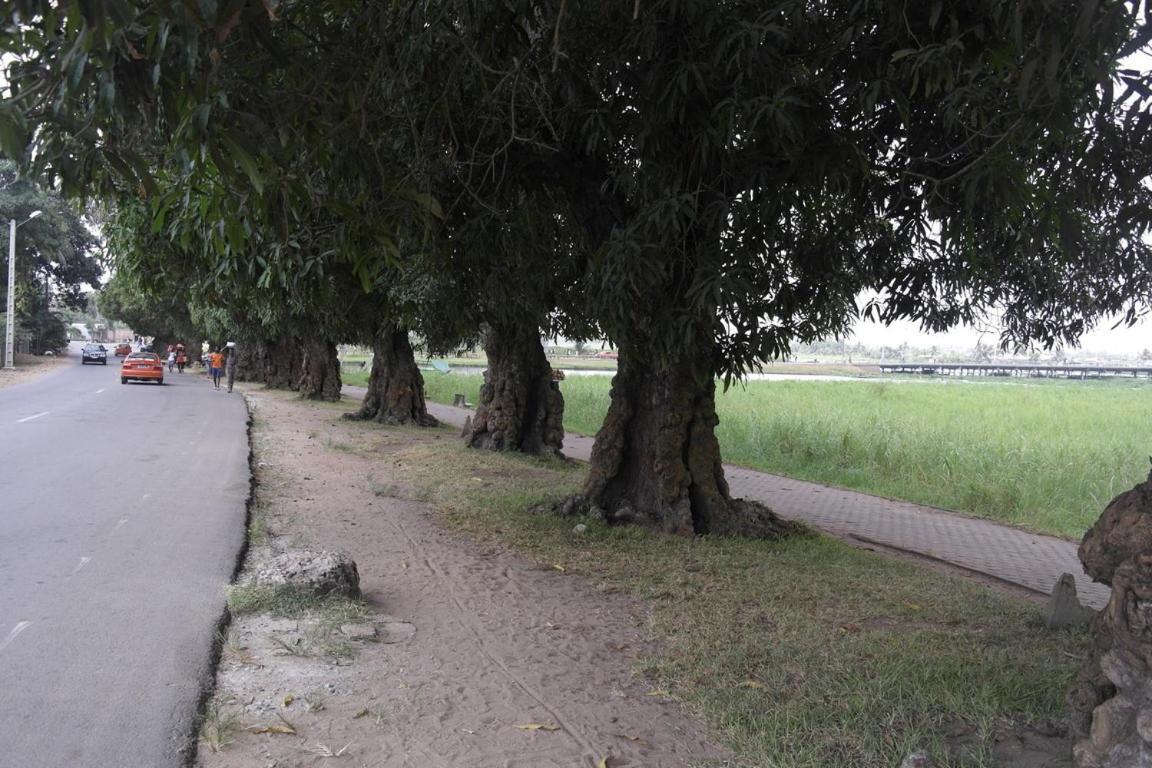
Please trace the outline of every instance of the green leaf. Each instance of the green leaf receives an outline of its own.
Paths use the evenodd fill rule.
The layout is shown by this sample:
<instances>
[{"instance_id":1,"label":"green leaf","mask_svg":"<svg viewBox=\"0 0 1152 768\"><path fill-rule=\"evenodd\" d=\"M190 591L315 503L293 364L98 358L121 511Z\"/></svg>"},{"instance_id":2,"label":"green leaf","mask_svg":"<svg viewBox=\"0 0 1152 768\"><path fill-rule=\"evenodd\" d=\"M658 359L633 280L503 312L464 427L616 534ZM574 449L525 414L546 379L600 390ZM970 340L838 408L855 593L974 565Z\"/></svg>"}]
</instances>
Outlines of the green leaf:
<instances>
[{"instance_id":1,"label":"green leaf","mask_svg":"<svg viewBox=\"0 0 1152 768\"><path fill-rule=\"evenodd\" d=\"M85 71L88 56L87 52L80 50L73 55L68 70L66 82L69 90L76 90L79 86Z\"/></svg>"},{"instance_id":2,"label":"green leaf","mask_svg":"<svg viewBox=\"0 0 1152 768\"><path fill-rule=\"evenodd\" d=\"M258 194L263 194L265 179L255 159L237 142L226 133L221 138L232 157L241 167Z\"/></svg>"},{"instance_id":3,"label":"green leaf","mask_svg":"<svg viewBox=\"0 0 1152 768\"><path fill-rule=\"evenodd\" d=\"M943 5L942 0L935 0L930 12L929 23L929 27L933 29L936 27L943 9Z\"/></svg>"},{"instance_id":4,"label":"green leaf","mask_svg":"<svg viewBox=\"0 0 1152 768\"><path fill-rule=\"evenodd\" d=\"M120 177L130 185L133 185L136 180L135 175L128 163L121 157L119 153L111 150L104 150L102 154L104 158Z\"/></svg>"},{"instance_id":5,"label":"green leaf","mask_svg":"<svg viewBox=\"0 0 1152 768\"><path fill-rule=\"evenodd\" d=\"M244 228L242 221L238 217L232 216L227 221L226 228L226 232L229 245L234 254L243 254L246 240Z\"/></svg>"},{"instance_id":6,"label":"green leaf","mask_svg":"<svg viewBox=\"0 0 1152 768\"><path fill-rule=\"evenodd\" d=\"M151 230L153 234L158 234L163 231L166 219L168 209L166 205L157 205L151 223Z\"/></svg>"},{"instance_id":7,"label":"green leaf","mask_svg":"<svg viewBox=\"0 0 1152 768\"><path fill-rule=\"evenodd\" d=\"M438 201L430 194L413 190L403 192L401 196L414 202L426 212L441 220L444 215L441 207Z\"/></svg>"},{"instance_id":8,"label":"green leaf","mask_svg":"<svg viewBox=\"0 0 1152 768\"><path fill-rule=\"evenodd\" d=\"M158 194L158 187L150 171L140 155L134 152L130 152L124 155L125 161L130 165L138 182L143 189L146 196L150 198Z\"/></svg>"},{"instance_id":9,"label":"green leaf","mask_svg":"<svg viewBox=\"0 0 1152 768\"><path fill-rule=\"evenodd\" d=\"M116 86L114 80L110 77L101 82L99 101L100 109L107 114L113 114L115 109Z\"/></svg>"},{"instance_id":10,"label":"green leaf","mask_svg":"<svg viewBox=\"0 0 1152 768\"><path fill-rule=\"evenodd\" d=\"M8 158L20 158L24 155L28 142L28 132L22 115L14 110L5 110L0 116L0 149Z\"/></svg>"}]
</instances>

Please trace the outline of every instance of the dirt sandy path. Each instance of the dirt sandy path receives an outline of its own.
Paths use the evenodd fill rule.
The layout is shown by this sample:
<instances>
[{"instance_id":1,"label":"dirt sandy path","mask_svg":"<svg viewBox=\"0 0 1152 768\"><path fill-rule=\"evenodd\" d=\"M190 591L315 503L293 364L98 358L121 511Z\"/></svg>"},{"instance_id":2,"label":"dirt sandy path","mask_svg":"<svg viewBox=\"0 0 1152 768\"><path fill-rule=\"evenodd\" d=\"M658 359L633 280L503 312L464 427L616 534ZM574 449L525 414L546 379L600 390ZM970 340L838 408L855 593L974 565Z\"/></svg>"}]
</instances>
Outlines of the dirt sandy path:
<instances>
[{"instance_id":1,"label":"dirt sandy path","mask_svg":"<svg viewBox=\"0 0 1152 768\"><path fill-rule=\"evenodd\" d=\"M55 357L36 357L22 354L15 356L15 368L11 370L0 367L0 389L29 381L56 370L60 367L70 362L67 356Z\"/></svg>"},{"instance_id":2,"label":"dirt sandy path","mask_svg":"<svg viewBox=\"0 0 1152 768\"><path fill-rule=\"evenodd\" d=\"M235 620L218 676L217 705L240 715L233 743L214 753L202 742L198 763L206 768L281 768L327 764L339 752L338 764L364 766L551 768L578 766L654 767L722 764L722 755L676 704L653 691L630 670L647 645L636 606L618 595L603 595L578 578L533 565L514 555L485 549L438 526L425 505L405 498L404 482L386 457L418 440L454 440L450 431L393 430L339 420L342 409L299 401L290 395L260 391L252 393L260 490L273 548L286 544L346 552L358 562L364 596L377 611L374 642L359 642L357 627L343 627L357 651L351 659L293 653L307 630L296 622L248 616Z\"/></svg>"}]
</instances>

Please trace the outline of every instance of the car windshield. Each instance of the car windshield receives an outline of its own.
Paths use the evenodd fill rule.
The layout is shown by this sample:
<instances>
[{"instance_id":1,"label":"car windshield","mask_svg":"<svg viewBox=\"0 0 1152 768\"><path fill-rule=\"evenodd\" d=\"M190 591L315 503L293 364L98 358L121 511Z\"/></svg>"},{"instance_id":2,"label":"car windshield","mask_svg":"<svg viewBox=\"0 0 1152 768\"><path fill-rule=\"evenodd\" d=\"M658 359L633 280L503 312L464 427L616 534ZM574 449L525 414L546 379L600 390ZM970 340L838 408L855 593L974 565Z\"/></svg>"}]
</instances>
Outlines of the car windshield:
<instances>
[{"instance_id":1,"label":"car windshield","mask_svg":"<svg viewBox=\"0 0 1152 768\"><path fill-rule=\"evenodd\" d=\"M153 360L158 359L156 355L152 353L143 353L137 352L129 355L127 359L136 359Z\"/></svg>"}]
</instances>

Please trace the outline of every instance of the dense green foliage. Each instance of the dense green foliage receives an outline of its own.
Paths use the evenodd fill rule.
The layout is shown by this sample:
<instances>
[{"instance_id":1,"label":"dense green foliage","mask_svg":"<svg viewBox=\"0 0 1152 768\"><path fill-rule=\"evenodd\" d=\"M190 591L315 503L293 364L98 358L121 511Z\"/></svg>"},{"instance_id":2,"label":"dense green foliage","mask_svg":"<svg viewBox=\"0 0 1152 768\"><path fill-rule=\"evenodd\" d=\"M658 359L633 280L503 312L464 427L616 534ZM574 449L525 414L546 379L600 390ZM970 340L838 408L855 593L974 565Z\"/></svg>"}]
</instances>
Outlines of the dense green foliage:
<instances>
[{"instance_id":1,"label":"dense green foliage","mask_svg":"<svg viewBox=\"0 0 1152 768\"><path fill-rule=\"evenodd\" d=\"M1147 155L1146 73L1118 70L1118 59L1148 42L1135 4L1053 4L1036 0L964 2L810 4L660 0L635 5L521 0L511 3L287 3L67 2L20 0L7 9L0 46L8 55L9 91L0 111L0 146L74 190L148 196L157 230L206 263L200 280L245 279L294 291L302 279L342 261L369 288L387 263L445 253L462 268L479 305L488 293L546 307L563 302L537 265L571 263L587 290L583 307L620 343L671 354L687 337L713 336L699 352L731 374L784 350L791 339L809 339L845 328L862 287L881 289L880 317L915 317L935 328L966 321L991 304L1005 309L1008 341L1074 339L1103 312L1139 313L1149 294ZM443 217L452 247L431 239L419 211ZM500 265L543 247L542 255L501 273ZM564 236L540 237L550 225L563 225ZM35 130L37 152L24 154Z\"/></svg>"},{"instance_id":2,"label":"dense green foliage","mask_svg":"<svg viewBox=\"0 0 1152 768\"><path fill-rule=\"evenodd\" d=\"M613 497L599 507L649 508L651 521L686 500L699 531L726 505L712 469L712 388L788 351L789 343L836 336L858 316L858 296L878 296L863 312L886 321L909 318L936 330L1001 313L1004 345L1072 343L1104 316L1134 322L1152 304L1152 74L1121 65L1152 38L1144 3L1067 0L837 0L649 0L633 3L569 0L383 2L235 0L193 3L171 0L14 0L0 15L0 48L7 81L0 106L0 149L70 193L106 195L117 203L117 259L150 294L184 285L194 321L272 337L296 338L305 327L325 350L335 341L369 341L382 325L410 328L442 350L476 335L479 323L558 330L580 338L598 328L622 351L615 444L627 443L630 431L660 432L662 458L605 452L594 493ZM683 499L625 499L657 488L684 488ZM641 476L678 471L676 456L700 470L687 480ZM681 429L655 429L671 417L693 421Z\"/></svg>"},{"instance_id":3,"label":"dense green foliage","mask_svg":"<svg viewBox=\"0 0 1152 768\"><path fill-rule=\"evenodd\" d=\"M97 249L97 241L85 224L84 217L69 203L56 194L27 179L20 178L13 163L0 159L0 237L3 268L0 272L0 308L6 307L9 222L14 219L18 225L16 244L16 307L18 333L26 335L34 353L60 349L67 341L66 325L53 307L54 302L63 309L80 309L86 305L85 286L98 286L101 273L101 255ZM37 210L42 213L29 221L29 216Z\"/></svg>"},{"instance_id":4,"label":"dense green foliage","mask_svg":"<svg viewBox=\"0 0 1152 768\"><path fill-rule=\"evenodd\" d=\"M716 430L725 460L757 469L949 509L1074 538L1081 536L1111 498L1147 477L1152 429L1152 387L1145 382L1039 382L941 381L876 381L850 382L804 381L755 381L729 390L716 401L720 422ZM596 434L608 405L609 378L605 376L571 376L561 385L566 397L566 428L578 434ZM481 382L479 375L430 374L425 378L429 399L449 404L457 391L474 400Z\"/></svg>"}]
</instances>

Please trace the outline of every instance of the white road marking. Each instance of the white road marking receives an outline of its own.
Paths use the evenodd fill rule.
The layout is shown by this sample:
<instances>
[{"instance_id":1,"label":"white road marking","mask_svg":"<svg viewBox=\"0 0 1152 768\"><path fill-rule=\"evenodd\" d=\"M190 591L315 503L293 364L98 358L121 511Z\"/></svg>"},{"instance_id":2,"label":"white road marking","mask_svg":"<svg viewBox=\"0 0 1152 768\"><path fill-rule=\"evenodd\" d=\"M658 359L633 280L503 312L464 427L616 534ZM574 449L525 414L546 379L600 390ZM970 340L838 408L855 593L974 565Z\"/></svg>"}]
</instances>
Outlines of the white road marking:
<instances>
[{"instance_id":1,"label":"white road marking","mask_svg":"<svg viewBox=\"0 0 1152 768\"><path fill-rule=\"evenodd\" d=\"M106 390L103 388L96 390L95 393L98 394L102 393Z\"/></svg>"},{"instance_id":2,"label":"white road marking","mask_svg":"<svg viewBox=\"0 0 1152 768\"><path fill-rule=\"evenodd\" d=\"M16 423L24 423L41 417L49 414L51 412L41 412L28 417L22 419L18 419Z\"/></svg>"},{"instance_id":3,"label":"white road marking","mask_svg":"<svg viewBox=\"0 0 1152 768\"><path fill-rule=\"evenodd\" d=\"M76 567L73 572L74 574L79 572L91 559L90 557L81 557L79 563Z\"/></svg>"},{"instance_id":4,"label":"white road marking","mask_svg":"<svg viewBox=\"0 0 1152 768\"><path fill-rule=\"evenodd\" d=\"M146 493L142 495L141 500L144 501L149 500L147 499L151 498L152 494L148 493Z\"/></svg>"},{"instance_id":5,"label":"white road marking","mask_svg":"<svg viewBox=\"0 0 1152 768\"><path fill-rule=\"evenodd\" d=\"M115 530L117 530L129 521L128 520L127 518L123 518L125 519L120 519L114 529Z\"/></svg>"},{"instance_id":6,"label":"white road marking","mask_svg":"<svg viewBox=\"0 0 1152 768\"><path fill-rule=\"evenodd\" d=\"M8 635L0 644L0 651L2 651L20 634L29 626L31 625L31 621L22 621L17 623Z\"/></svg>"}]
</instances>

